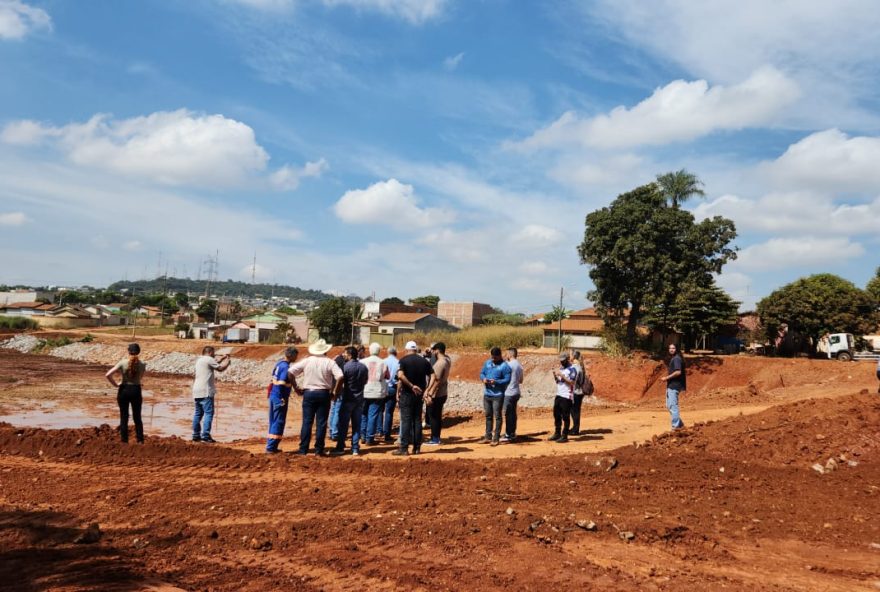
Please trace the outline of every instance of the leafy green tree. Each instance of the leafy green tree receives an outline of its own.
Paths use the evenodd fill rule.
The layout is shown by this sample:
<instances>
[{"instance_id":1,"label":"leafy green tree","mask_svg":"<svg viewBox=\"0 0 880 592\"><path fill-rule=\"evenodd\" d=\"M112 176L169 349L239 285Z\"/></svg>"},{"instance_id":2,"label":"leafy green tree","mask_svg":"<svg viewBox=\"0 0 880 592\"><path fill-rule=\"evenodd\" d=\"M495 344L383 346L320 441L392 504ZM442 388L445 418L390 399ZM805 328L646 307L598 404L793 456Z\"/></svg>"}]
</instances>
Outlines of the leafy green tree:
<instances>
[{"instance_id":1,"label":"leafy green tree","mask_svg":"<svg viewBox=\"0 0 880 592\"><path fill-rule=\"evenodd\" d=\"M380 301L380 304L397 304L401 305L405 304L403 300L397 297L390 297L384 299Z\"/></svg>"},{"instance_id":2,"label":"leafy green tree","mask_svg":"<svg viewBox=\"0 0 880 592\"><path fill-rule=\"evenodd\" d=\"M873 278L869 281L866 287L866 291L871 295L880 307L880 267L878 267Z\"/></svg>"},{"instance_id":3,"label":"leafy green tree","mask_svg":"<svg viewBox=\"0 0 880 592\"><path fill-rule=\"evenodd\" d=\"M182 292L178 292L174 295L174 299L176 306L180 309L187 309L189 306L189 298L187 294Z\"/></svg>"},{"instance_id":4,"label":"leafy green tree","mask_svg":"<svg viewBox=\"0 0 880 592\"><path fill-rule=\"evenodd\" d=\"M703 184L701 180L695 175L682 168L681 170L667 173L657 176L656 182L667 201L670 206L677 209L679 205L694 196L704 197L705 193L702 188Z\"/></svg>"},{"instance_id":5,"label":"leafy green tree","mask_svg":"<svg viewBox=\"0 0 880 592\"><path fill-rule=\"evenodd\" d=\"M209 322L213 321L215 317L217 309L217 301L212 299L204 299L199 305L196 310L197 315Z\"/></svg>"},{"instance_id":6,"label":"leafy green tree","mask_svg":"<svg viewBox=\"0 0 880 592\"><path fill-rule=\"evenodd\" d=\"M738 318L738 310L740 303L734 300L722 289L713 282L706 286L689 282L683 286L672 306L671 320L674 327L683 334L685 343L696 346L699 339L717 332L721 327L736 325Z\"/></svg>"},{"instance_id":7,"label":"leafy green tree","mask_svg":"<svg viewBox=\"0 0 880 592\"><path fill-rule=\"evenodd\" d=\"M355 307L342 297L334 297L319 304L309 315L311 326L317 329L321 337L331 343L338 344L350 343L351 337L351 331L352 323L355 318Z\"/></svg>"},{"instance_id":8,"label":"leafy green tree","mask_svg":"<svg viewBox=\"0 0 880 592\"><path fill-rule=\"evenodd\" d=\"M411 304L416 305L420 305L435 309L439 306L440 297L435 295L427 295L410 299Z\"/></svg>"},{"instance_id":9,"label":"leafy green tree","mask_svg":"<svg viewBox=\"0 0 880 592\"><path fill-rule=\"evenodd\" d=\"M548 313L544 315L544 322L549 323L558 322L560 318L564 319L569 317L571 311L567 310L563 307L559 306L554 306Z\"/></svg>"},{"instance_id":10,"label":"leafy green tree","mask_svg":"<svg viewBox=\"0 0 880 592\"><path fill-rule=\"evenodd\" d=\"M859 336L873 332L880 321L880 315L876 308L876 302L868 292L860 289L851 282L836 275L825 273L799 279L776 290L758 302L757 311L771 338L775 336L780 325L786 323L789 328L811 338L813 352L821 336L826 333L850 333Z\"/></svg>"},{"instance_id":11,"label":"leafy green tree","mask_svg":"<svg viewBox=\"0 0 880 592\"><path fill-rule=\"evenodd\" d=\"M604 318L622 318L628 309L626 336L629 347L635 346L637 326L645 310L654 307L662 315L668 315L682 285L688 282L709 286L713 273L719 273L726 262L736 258L736 248L730 245L736 236L735 224L730 220L718 216L696 223L691 213L668 205L664 194L656 183L651 183L620 195L608 206L586 215L584 241L577 247L581 262L590 267L589 275L595 287L588 295Z\"/></svg>"}]
</instances>

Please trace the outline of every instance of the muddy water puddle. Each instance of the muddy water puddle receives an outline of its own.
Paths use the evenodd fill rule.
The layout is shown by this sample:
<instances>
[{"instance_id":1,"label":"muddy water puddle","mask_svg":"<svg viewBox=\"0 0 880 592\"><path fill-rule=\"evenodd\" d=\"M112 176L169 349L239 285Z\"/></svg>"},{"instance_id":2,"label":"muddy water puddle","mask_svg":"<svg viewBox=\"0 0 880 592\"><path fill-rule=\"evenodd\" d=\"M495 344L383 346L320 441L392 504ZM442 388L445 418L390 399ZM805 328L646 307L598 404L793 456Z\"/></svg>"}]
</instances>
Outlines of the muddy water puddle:
<instances>
[{"instance_id":1,"label":"muddy water puddle","mask_svg":"<svg viewBox=\"0 0 880 592\"><path fill-rule=\"evenodd\" d=\"M115 396L98 391L89 393L81 390L73 396L64 398L42 399L19 397L7 392L0 402L0 421L23 427L38 427L50 429L87 427L105 424L116 425L119 420L119 411ZM267 412L265 397L246 395L220 395L216 398L212 434L217 440L228 441L263 436L267 427ZM191 434L193 402L188 393L180 392L173 394L153 391L145 389L142 415L145 431L148 435L161 436L178 436L188 438Z\"/></svg>"}]
</instances>

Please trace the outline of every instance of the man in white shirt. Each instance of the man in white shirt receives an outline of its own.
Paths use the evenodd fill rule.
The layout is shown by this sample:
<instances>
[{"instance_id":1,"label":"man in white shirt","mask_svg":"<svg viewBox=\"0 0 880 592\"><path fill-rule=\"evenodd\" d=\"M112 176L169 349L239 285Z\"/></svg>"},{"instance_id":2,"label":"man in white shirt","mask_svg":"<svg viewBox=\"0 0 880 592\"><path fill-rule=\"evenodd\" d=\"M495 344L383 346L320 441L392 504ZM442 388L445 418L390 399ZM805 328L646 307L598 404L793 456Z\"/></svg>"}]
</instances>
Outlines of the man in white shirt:
<instances>
[{"instance_id":1,"label":"man in white shirt","mask_svg":"<svg viewBox=\"0 0 880 592\"><path fill-rule=\"evenodd\" d=\"M368 445L376 445L376 436L382 432L382 418L390 373L385 361L378 355L382 346L378 343L371 343L369 349L370 355L360 361L368 369L368 381L364 388L364 408L361 431L361 436Z\"/></svg>"},{"instance_id":2,"label":"man in white shirt","mask_svg":"<svg viewBox=\"0 0 880 592\"><path fill-rule=\"evenodd\" d=\"M554 435L548 439L561 443L568 442L568 438L571 415L571 411L574 395L574 387L577 374L575 368L573 368L568 353L562 353L559 358L560 368L553 371L553 375L557 386L557 393L554 399Z\"/></svg>"},{"instance_id":3,"label":"man in white shirt","mask_svg":"<svg viewBox=\"0 0 880 592\"><path fill-rule=\"evenodd\" d=\"M505 392L503 407L503 413L505 421L504 434L501 439L502 442L513 442L516 438L517 416L517 408L518 402L521 396L521 387L524 377L524 371L522 366L518 359L518 350L514 347L510 347L507 351L506 360L511 369L511 380Z\"/></svg>"},{"instance_id":4,"label":"man in white shirt","mask_svg":"<svg viewBox=\"0 0 880 592\"><path fill-rule=\"evenodd\" d=\"M214 412L214 398L216 393L215 378L215 372L223 372L229 367L231 360L229 355L215 356L215 349L211 346L205 346L200 357L195 361L194 376L192 391L195 406L192 427L192 442L216 443L210 434Z\"/></svg>"},{"instance_id":5,"label":"man in white shirt","mask_svg":"<svg viewBox=\"0 0 880 592\"><path fill-rule=\"evenodd\" d=\"M310 356L290 366L289 372L296 377L302 376L301 386L303 390L302 415L302 424L298 454L307 455L311 441L312 424L316 423L315 436L315 455L322 456L325 450L325 442L331 399L339 394L343 383L343 373L335 361L325 355L334 346L321 339L308 347Z\"/></svg>"}]
</instances>

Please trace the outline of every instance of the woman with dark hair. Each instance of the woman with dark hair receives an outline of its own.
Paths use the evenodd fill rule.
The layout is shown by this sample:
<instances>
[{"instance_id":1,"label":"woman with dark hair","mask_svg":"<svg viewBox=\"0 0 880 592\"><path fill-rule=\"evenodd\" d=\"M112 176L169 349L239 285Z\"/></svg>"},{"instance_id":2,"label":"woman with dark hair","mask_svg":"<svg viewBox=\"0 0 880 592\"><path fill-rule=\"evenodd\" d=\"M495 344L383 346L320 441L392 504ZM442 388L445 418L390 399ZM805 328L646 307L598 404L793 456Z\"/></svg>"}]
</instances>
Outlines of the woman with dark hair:
<instances>
[{"instance_id":1,"label":"woman with dark hair","mask_svg":"<svg viewBox=\"0 0 880 592\"><path fill-rule=\"evenodd\" d=\"M131 408L131 413L135 426L137 443L144 443L144 433L141 415L142 403L141 381L146 369L145 363L139 360L140 348L137 343L128 344L128 351L129 357L121 360L107 372L105 376L110 384L117 389L117 400L120 412L120 422L119 429L122 443L128 443L128 431L129 405ZM114 377L118 373L122 379L117 383Z\"/></svg>"}]
</instances>

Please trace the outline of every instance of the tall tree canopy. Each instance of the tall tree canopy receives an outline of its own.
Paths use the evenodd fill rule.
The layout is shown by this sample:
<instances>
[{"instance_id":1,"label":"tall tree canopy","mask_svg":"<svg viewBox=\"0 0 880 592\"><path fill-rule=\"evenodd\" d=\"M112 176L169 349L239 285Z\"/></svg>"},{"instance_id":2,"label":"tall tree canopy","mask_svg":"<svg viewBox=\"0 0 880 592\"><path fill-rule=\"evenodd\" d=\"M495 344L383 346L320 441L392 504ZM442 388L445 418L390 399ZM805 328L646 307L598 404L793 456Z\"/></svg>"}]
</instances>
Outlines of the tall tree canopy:
<instances>
[{"instance_id":1,"label":"tall tree canopy","mask_svg":"<svg viewBox=\"0 0 880 592\"><path fill-rule=\"evenodd\" d=\"M410 303L414 305L420 305L425 306L431 308L437 308L439 304L440 297L435 295L426 295L410 299Z\"/></svg>"},{"instance_id":2,"label":"tall tree canopy","mask_svg":"<svg viewBox=\"0 0 880 592\"><path fill-rule=\"evenodd\" d=\"M671 307L685 282L701 285L710 285L713 273L719 273L726 262L736 257L736 248L730 245L736 235L735 224L730 220L718 216L696 223L692 213L669 206L659 185L650 183L618 196L611 205L586 215L584 241L577 247L581 262L590 266L589 274L596 288L587 295L605 317L621 317L628 308L627 339L630 345L634 345L637 325L646 307L654 306Z\"/></svg>"},{"instance_id":3,"label":"tall tree canopy","mask_svg":"<svg viewBox=\"0 0 880 592\"><path fill-rule=\"evenodd\" d=\"M678 208L680 204L695 196L703 197L705 193L702 188L704 183L695 175L682 168L681 170L658 175L656 179L656 182L671 207Z\"/></svg>"},{"instance_id":4,"label":"tall tree canopy","mask_svg":"<svg viewBox=\"0 0 880 592\"><path fill-rule=\"evenodd\" d=\"M869 334L875 330L880 319L873 296L860 289L851 282L833 274L818 274L799 279L776 290L758 302L757 311L771 338L775 335L780 325L784 323L791 329L811 338L814 351L820 337L826 333L852 333L856 335Z\"/></svg>"},{"instance_id":5,"label":"tall tree canopy","mask_svg":"<svg viewBox=\"0 0 880 592\"><path fill-rule=\"evenodd\" d=\"M670 318L673 327L682 333L686 344L696 346L697 341L702 337L713 334L723 327L735 325L738 319L737 314L740 303L734 300L722 289L715 284L713 280L708 286L690 282L685 283L672 305Z\"/></svg>"},{"instance_id":6,"label":"tall tree canopy","mask_svg":"<svg viewBox=\"0 0 880 592\"><path fill-rule=\"evenodd\" d=\"M397 304L401 305L405 304L403 300L398 297L389 297L382 300L381 300L380 304Z\"/></svg>"},{"instance_id":7,"label":"tall tree canopy","mask_svg":"<svg viewBox=\"0 0 880 592\"><path fill-rule=\"evenodd\" d=\"M871 295L880 307L880 267L878 267L873 278L869 281L866 287L866 291Z\"/></svg>"},{"instance_id":8,"label":"tall tree canopy","mask_svg":"<svg viewBox=\"0 0 880 592\"><path fill-rule=\"evenodd\" d=\"M318 330L321 337L334 344L345 344L351 342L351 329L356 313L357 306L351 304L344 297L334 297L319 304L309 315L310 325Z\"/></svg>"}]
</instances>

